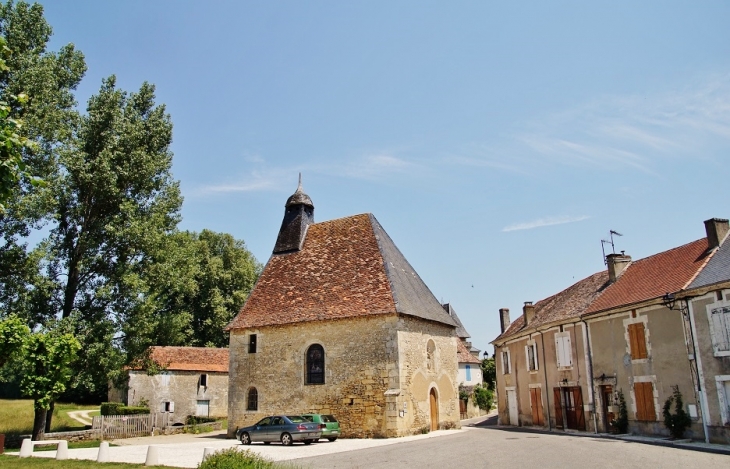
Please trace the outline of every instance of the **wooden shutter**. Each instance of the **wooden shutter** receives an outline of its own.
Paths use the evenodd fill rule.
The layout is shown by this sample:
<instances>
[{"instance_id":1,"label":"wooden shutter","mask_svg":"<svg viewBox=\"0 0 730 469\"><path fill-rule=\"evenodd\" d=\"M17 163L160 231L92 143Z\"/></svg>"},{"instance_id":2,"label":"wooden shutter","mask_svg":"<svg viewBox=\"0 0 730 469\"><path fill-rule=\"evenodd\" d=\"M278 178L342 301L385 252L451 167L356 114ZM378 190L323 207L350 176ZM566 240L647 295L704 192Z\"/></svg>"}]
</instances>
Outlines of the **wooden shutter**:
<instances>
[{"instance_id":1,"label":"wooden shutter","mask_svg":"<svg viewBox=\"0 0 730 469\"><path fill-rule=\"evenodd\" d=\"M557 364L558 367L565 367L572 366L572 355L571 340L569 334L558 336L556 334L555 340L556 344Z\"/></svg>"},{"instance_id":2,"label":"wooden shutter","mask_svg":"<svg viewBox=\"0 0 730 469\"><path fill-rule=\"evenodd\" d=\"M544 425L543 414L543 410L541 398L541 388L530 388L530 394L532 413L533 425L538 425L540 426Z\"/></svg>"},{"instance_id":3,"label":"wooden shutter","mask_svg":"<svg viewBox=\"0 0 730 469\"><path fill-rule=\"evenodd\" d=\"M561 388L557 387L554 390L554 403L556 423L556 428L563 428L563 420L561 402Z\"/></svg>"},{"instance_id":4,"label":"wooden shutter","mask_svg":"<svg viewBox=\"0 0 730 469\"><path fill-rule=\"evenodd\" d=\"M656 421L656 414L654 405L653 386L651 382L638 382L634 384L635 399L637 407L636 416L637 420L642 421Z\"/></svg>"},{"instance_id":5,"label":"wooden shutter","mask_svg":"<svg viewBox=\"0 0 730 469\"><path fill-rule=\"evenodd\" d=\"M632 360L640 359L644 359L648 357L645 335L644 323L635 323L629 325L628 328L630 343L631 356Z\"/></svg>"},{"instance_id":6,"label":"wooden shutter","mask_svg":"<svg viewBox=\"0 0 730 469\"><path fill-rule=\"evenodd\" d=\"M577 428L579 430L586 430L586 427L584 411L582 397L582 388L578 386L572 389L575 407Z\"/></svg>"}]
</instances>

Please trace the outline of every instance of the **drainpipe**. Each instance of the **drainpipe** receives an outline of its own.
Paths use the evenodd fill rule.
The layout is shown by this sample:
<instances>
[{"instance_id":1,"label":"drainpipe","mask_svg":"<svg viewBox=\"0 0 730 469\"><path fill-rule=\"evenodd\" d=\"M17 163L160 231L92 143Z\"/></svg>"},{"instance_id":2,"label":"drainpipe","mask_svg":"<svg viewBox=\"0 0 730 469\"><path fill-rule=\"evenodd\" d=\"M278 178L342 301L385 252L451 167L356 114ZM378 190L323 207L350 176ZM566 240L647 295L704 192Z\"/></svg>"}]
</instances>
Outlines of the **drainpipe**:
<instances>
[{"instance_id":1,"label":"drainpipe","mask_svg":"<svg viewBox=\"0 0 730 469\"><path fill-rule=\"evenodd\" d=\"M542 331L536 330L541 336L541 345L543 361L544 365L543 367L546 389L547 417L548 427L549 432L552 430L550 418L550 408L549 399L550 393L548 388L547 369L547 362L545 358L544 338Z\"/></svg>"},{"instance_id":2,"label":"drainpipe","mask_svg":"<svg viewBox=\"0 0 730 469\"><path fill-rule=\"evenodd\" d=\"M593 374L592 354L590 342L590 338L588 332L588 326L584 319L580 319L584 326L583 332L587 353L588 376L590 397L593 405L593 413L594 433L597 434L597 420L596 403L594 391Z\"/></svg>"},{"instance_id":3,"label":"drainpipe","mask_svg":"<svg viewBox=\"0 0 730 469\"><path fill-rule=\"evenodd\" d=\"M689 299L684 299L690 328L691 339L693 346L693 350L697 368L697 389L699 396L699 404L702 417L703 429L706 443L710 443L709 438L708 425L707 404L706 391L704 385L704 376L702 370L701 358L695 338L696 337L695 324L693 320L693 310L691 309Z\"/></svg>"}]
</instances>

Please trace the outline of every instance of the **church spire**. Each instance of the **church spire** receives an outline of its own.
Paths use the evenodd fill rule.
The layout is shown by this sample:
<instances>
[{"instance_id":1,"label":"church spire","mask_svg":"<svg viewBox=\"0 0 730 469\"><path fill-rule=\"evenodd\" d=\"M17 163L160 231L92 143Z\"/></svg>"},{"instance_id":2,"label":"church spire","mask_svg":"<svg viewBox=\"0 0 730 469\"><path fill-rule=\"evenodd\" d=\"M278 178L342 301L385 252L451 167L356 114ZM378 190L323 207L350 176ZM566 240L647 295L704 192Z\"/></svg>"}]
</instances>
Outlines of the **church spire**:
<instances>
[{"instance_id":1,"label":"church spire","mask_svg":"<svg viewBox=\"0 0 730 469\"><path fill-rule=\"evenodd\" d=\"M277 239L273 252L274 254L300 250L302 248L308 226L314 223L313 213L314 206L310 197L303 191L301 174L300 172L298 186L294 194L289 197L285 205L285 214Z\"/></svg>"}]
</instances>

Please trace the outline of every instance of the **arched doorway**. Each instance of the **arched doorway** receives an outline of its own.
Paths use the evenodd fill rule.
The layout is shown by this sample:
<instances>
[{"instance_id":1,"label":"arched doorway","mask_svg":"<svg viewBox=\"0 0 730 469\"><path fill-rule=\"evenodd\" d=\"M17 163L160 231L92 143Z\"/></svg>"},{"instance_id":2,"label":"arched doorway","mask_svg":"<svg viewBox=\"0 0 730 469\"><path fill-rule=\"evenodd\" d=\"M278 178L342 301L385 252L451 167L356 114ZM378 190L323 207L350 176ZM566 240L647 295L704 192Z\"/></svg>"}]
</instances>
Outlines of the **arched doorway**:
<instances>
[{"instance_id":1,"label":"arched doorway","mask_svg":"<svg viewBox=\"0 0 730 469\"><path fill-rule=\"evenodd\" d=\"M436 389L432 388L430 391L429 401L430 399L430 430L433 431L438 430L439 415L438 414L438 399Z\"/></svg>"}]
</instances>

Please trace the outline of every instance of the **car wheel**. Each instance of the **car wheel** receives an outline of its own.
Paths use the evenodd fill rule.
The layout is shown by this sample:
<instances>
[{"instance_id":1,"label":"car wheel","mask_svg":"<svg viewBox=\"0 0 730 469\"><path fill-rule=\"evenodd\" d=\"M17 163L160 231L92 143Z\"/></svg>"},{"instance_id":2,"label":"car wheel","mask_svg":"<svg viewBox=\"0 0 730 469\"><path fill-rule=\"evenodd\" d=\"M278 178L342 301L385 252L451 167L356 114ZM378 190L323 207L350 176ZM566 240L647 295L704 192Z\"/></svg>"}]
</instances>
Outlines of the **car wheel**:
<instances>
[{"instance_id":1,"label":"car wheel","mask_svg":"<svg viewBox=\"0 0 730 469\"><path fill-rule=\"evenodd\" d=\"M292 436L288 433L283 433L281 436L281 441L282 445L287 446L288 446L292 445L293 441Z\"/></svg>"},{"instance_id":2,"label":"car wheel","mask_svg":"<svg viewBox=\"0 0 730 469\"><path fill-rule=\"evenodd\" d=\"M314 440L304 440L304 444L306 445L310 445L313 441Z\"/></svg>"},{"instance_id":3,"label":"car wheel","mask_svg":"<svg viewBox=\"0 0 730 469\"><path fill-rule=\"evenodd\" d=\"M240 439L240 440L243 445L249 445L251 444L251 440L250 435L246 432L245 432L241 434Z\"/></svg>"},{"instance_id":4,"label":"car wheel","mask_svg":"<svg viewBox=\"0 0 730 469\"><path fill-rule=\"evenodd\" d=\"M333 442L337 440L337 437L329 437L328 439L327 437L328 441Z\"/></svg>"}]
</instances>

